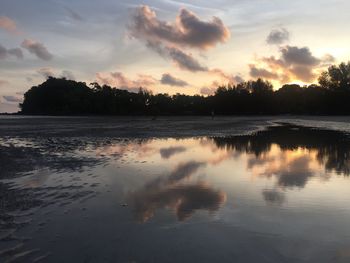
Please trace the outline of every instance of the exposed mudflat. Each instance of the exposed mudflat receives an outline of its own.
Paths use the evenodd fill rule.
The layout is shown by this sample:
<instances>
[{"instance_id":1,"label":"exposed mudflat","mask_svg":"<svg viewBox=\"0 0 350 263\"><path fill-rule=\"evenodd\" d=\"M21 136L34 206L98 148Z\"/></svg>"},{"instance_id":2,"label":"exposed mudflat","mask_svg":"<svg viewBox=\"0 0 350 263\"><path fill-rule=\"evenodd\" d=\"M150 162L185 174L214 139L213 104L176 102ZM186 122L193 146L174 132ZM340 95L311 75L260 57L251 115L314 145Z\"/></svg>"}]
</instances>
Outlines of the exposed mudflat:
<instances>
[{"instance_id":1,"label":"exposed mudflat","mask_svg":"<svg viewBox=\"0 0 350 263\"><path fill-rule=\"evenodd\" d=\"M218 116L214 118L197 116L192 117L188 116L158 117L154 121L152 117L62 117L0 116L0 136L56 136L60 137L69 136L76 137L83 136L104 137L147 137L177 137L210 136L221 136L245 134L265 127L276 123L285 122L314 127L350 131L350 117L328 116L263 116L241 117L224 117Z\"/></svg>"},{"instance_id":2,"label":"exposed mudflat","mask_svg":"<svg viewBox=\"0 0 350 263\"><path fill-rule=\"evenodd\" d=\"M321 262L350 262L350 230L348 226L350 218L350 137L350 117L296 117L290 116L218 117L158 117L155 121L148 117L52 117L0 116L0 262Z\"/></svg>"}]
</instances>

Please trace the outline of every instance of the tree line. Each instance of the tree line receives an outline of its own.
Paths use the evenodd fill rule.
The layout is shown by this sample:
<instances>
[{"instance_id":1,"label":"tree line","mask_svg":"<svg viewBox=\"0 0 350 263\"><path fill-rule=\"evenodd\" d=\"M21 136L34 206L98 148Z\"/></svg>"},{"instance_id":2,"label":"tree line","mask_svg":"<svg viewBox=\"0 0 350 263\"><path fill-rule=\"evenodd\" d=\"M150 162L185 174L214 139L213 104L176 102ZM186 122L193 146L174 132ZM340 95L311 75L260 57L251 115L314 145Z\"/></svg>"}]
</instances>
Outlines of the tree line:
<instances>
[{"instance_id":1,"label":"tree line","mask_svg":"<svg viewBox=\"0 0 350 263\"><path fill-rule=\"evenodd\" d=\"M21 114L45 115L200 115L219 114L223 115L246 114L312 114L319 115L323 114L342 115L350 114L350 62L331 66L319 76L318 83L305 86L301 86L297 84L285 84L279 90L274 90L272 84L268 81L261 79L218 87L214 94L209 96L176 94L171 96L167 94L154 94L142 88L136 93L96 83L88 84L62 78L49 77L46 81L39 85L31 87L24 95L24 101L20 104Z\"/></svg>"}]
</instances>

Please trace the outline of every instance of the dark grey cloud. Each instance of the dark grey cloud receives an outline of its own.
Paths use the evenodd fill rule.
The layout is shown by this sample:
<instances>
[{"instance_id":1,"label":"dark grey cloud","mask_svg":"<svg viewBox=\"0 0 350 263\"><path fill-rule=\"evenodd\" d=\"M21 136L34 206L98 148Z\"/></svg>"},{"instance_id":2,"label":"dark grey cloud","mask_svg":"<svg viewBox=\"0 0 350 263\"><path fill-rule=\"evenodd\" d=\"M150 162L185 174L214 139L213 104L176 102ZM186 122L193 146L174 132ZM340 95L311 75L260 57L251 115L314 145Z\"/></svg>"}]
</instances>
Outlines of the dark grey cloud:
<instances>
[{"instance_id":1,"label":"dark grey cloud","mask_svg":"<svg viewBox=\"0 0 350 263\"><path fill-rule=\"evenodd\" d=\"M205 166L205 163L190 161L189 162L180 164L171 172L169 176L161 176L150 182L139 190L129 194L128 201L133 209L136 221L145 222L153 216L157 209L168 208L173 210L180 221L188 219L196 210L217 211L226 200L226 195L224 192L214 189L207 184L203 183L192 184L188 185L184 184L185 180L189 178L198 171L200 167Z\"/></svg>"},{"instance_id":2,"label":"dark grey cloud","mask_svg":"<svg viewBox=\"0 0 350 263\"><path fill-rule=\"evenodd\" d=\"M279 191L275 189L266 189L262 192L264 200L269 204L273 204L282 205L285 201L285 196L284 192Z\"/></svg>"},{"instance_id":3,"label":"dark grey cloud","mask_svg":"<svg viewBox=\"0 0 350 263\"><path fill-rule=\"evenodd\" d=\"M152 42L159 41L168 44L192 47L193 48L206 49L214 46L218 43L227 41L230 36L229 30L218 17L213 17L211 21L202 21L193 13L184 8L181 9L177 17L175 22L171 23L159 20L155 12L148 6L140 6L135 11L131 19L131 23L129 27L130 35L136 38Z\"/></svg>"},{"instance_id":4,"label":"dark grey cloud","mask_svg":"<svg viewBox=\"0 0 350 263\"><path fill-rule=\"evenodd\" d=\"M74 20L78 21L82 21L84 20L82 16L80 14L68 7L64 7L65 10L71 19L72 18Z\"/></svg>"},{"instance_id":5,"label":"dark grey cloud","mask_svg":"<svg viewBox=\"0 0 350 263\"><path fill-rule=\"evenodd\" d=\"M310 166L310 157L308 156L304 156L299 158L298 158L289 164L289 167L282 170L277 173L278 179L278 185L285 188L291 188L295 187L304 188L307 183L311 177L315 175L309 166Z\"/></svg>"},{"instance_id":6,"label":"dark grey cloud","mask_svg":"<svg viewBox=\"0 0 350 263\"><path fill-rule=\"evenodd\" d=\"M0 59L5 59L6 58L8 54L7 49L0 44Z\"/></svg>"},{"instance_id":7,"label":"dark grey cloud","mask_svg":"<svg viewBox=\"0 0 350 263\"><path fill-rule=\"evenodd\" d=\"M147 6L140 6L134 10L129 27L128 26L130 36L145 42L146 46L152 49L165 58L171 59L179 68L193 72L205 72L209 71L208 67L203 65L191 54L183 50L183 48L193 48L203 50L213 47L228 40L230 36L229 30L218 17L214 17L209 21L202 21L193 13L184 8L181 9L174 22L163 21L158 19L156 13Z\"/></svg>"},{"instance_id":8,"label":"dark grey cloud","mask_svg":"<svg viewBox=\"0 0 350 263\"><path fill-rule=\"evenodd\" d=\"M5 96L7 95L3 96L4 100L11 103L18 103L22 102L22 99L19 98L14 96Z\"/></svg>"},{"instance_id":9,"label":"dark grey cloud","mask_svg":"<svg viewBox=\"0 0 350 263\"><path fill-rule=\"evenodd\" d=\"M16 48L8 49L3 46L0 43L0 59L5 59L9 56L14 56L19 59L23 59L23 53L21 49L20 48Z\"/></svg>"},{"instance_id":10,"label":"dark grey cloud","mask_svg":"<svg viewBox=\"0 0 350 263\"><path fill-rule=\"evenodd\" d=\"M189 162L181 164L178 165L174 171L170 174L168 178L167 183L173 183L184 179L190 176L196 172L197 172L198 169L206 165L204 164L206 163L194 161L189 161Z\"/></svg>"},{"instance_id":11,"label":"dark grey cloud","mask_svg":"<svg viewBox=\"0 0 350 263\"><path fill-rule=\"evenodd\" d=\"M214 189L207 185L198 183L199 184L187 185L174 185L152 188L146 187L129 195L128 200L131 205L136 220L140 222L145 222L154 216L157 209L169 208L173 210L179 221L183 221L191 217L195 212L199 210L212 212L217 210L226 202L226 194L219 190Z\"/></svg>"},{"instance_id":12,"label":"dark grey cloud","mask_svg":"<svg viewBox=\"0 0 350 263\"><path fill-rule=\"evenodd\" d=\"M28 39L26 39L22 42L21 47L27 50L31 53L35 55L39 58L46 61L50 60L54 57L53 56L42 43L38 42L34 40Z\"/></svg>"},{"instance_id":13,"label":"dark grey cloud","mask_svg":"<svg viewBox=\"0 0 350 263\"><path fill-rule=\"evenodd\" d=\"M279 28L281 29L275 29L271 31L266 40L267 43L271 45L279 45L289 41L290 34L288 30L284 28Z\"/></svg>"},{"instance_id":14,"label":"dark grey cloud","mask_svg":"<svg viewBox=\"0 0 350 263\"><path fill-rule=\"evenodd\" d=\"M308 82L308 81L313 80L316 76L316 74L314 73L312 68L305 66L294 66L290 68L290 72L295 76L297 76L300 80Z\"/></svg>"},{"instance_id":15,"label":"dark grey cloud","mask_svg":"<svg viewBox=\"0 0 350 263\"><path fill-rule=\"evenodd\" d=\"M158 187L168 185L175 184L187 178L188 178L197 172L200 168L205 166L206 164L202 162L193 161L189 161L187 162L178 164L172 172L166 177L159 177L147 184L147 187Z\"/></svg>"},{"instance_id":16,"label":"dark grey cloud","mask_svg":"<svg viewBox=\"0 0 350 263\"><path fill-rule=\"evenodd\" d=\"M279 78L278 74L272 72L268 70L261 68L257 68L255 65L251 64L250 66L249 64L250 70L250 76L254 78L260 78L273 79L277 79Z\"/></svg>"},{"instance_id":17,"label":"dark grey cloud","mask_svg":"<svg viewBox=\"0 0 350 263\"><path fill-rule=\"evenodd\" d=\"M184 53L184 52L179 49L172 47L166 47L165 51L166 50L168 55L177 66L182 69L194 72L201 71L208 71L207 67L200 64L192 55Z\"/></svg>"},{"instance_id":18,"label":"dark grey cloud","mask_svg":"<svg viewBox=\"0 0 350 263\"><path fill-rule=\"evenodd\" d=\"M164 46L158 40L157 42L148 41L147 46L151 49L156 52L163 57L167 59L169 59L173 61L175 65L181 69L186 70L193 72L204 71L208 71L207 67L203 65L196 59L190 54L188 54L177 48L176 47L172 47Z\"/></svg>"},{"instance_id":19,"label":"dark grey cloud","mask_svg":"<svg viewBox=\"0 0 350 263\"><path fill-rule=\"evenodd\" d=\"M161 79L160 82L165 85L175 86L182 87L187 86L188 84L187 82L175 77L168 73L164 73L166 74L163 74Z\"/></svg>"},{"instance_id":20,"label":"dark grey cloud","mask_svg":"<svg viewBox=\"0 0 350 263\"><path fill-rule=\"evenodd\" d=\"M313 56L309 48L308 47L304 47L300 48L295 46L286 46L281 49L282 58L287 65L296 65L311 66L315 66L319 64L320 64L321 60Z\"/></svg>"},{"instance_id":21,"label":"dark grey cloud","mask_svg":"<svg viewBox=\"0 0 350 263\"><path fill-rule=\"evenodd\" d=\"M240 83L244 82L244 80L240 75L236 75L235 77L234 75L234 81L235 79L236 83Z\"/></svg>"},{"instance_id":22,"label":"dark grey cloud","mask_svg":"<svg viewBox=\"0 0 350 263\"><path fill-rule=\"evenodd\" d=\"M19 48L12 48L14 49L9 49L8 52L9 54L14 56L18 58L19 59L23 59L24 56L22 50Z\"/></svg>"},{"instance_id":23,"label":"dark grey cloud","mask_svg":"<svg viewBox=\"0 0 350 263\"><path fill-rule=\"evenodd\" d=\"M168 159L174 155L179 153L187 151L186 150L186 148L181 146L173 146L171 147L165 148L161 148L160 150L160 154L163 159Z\"/></svg>"}]
</instances>

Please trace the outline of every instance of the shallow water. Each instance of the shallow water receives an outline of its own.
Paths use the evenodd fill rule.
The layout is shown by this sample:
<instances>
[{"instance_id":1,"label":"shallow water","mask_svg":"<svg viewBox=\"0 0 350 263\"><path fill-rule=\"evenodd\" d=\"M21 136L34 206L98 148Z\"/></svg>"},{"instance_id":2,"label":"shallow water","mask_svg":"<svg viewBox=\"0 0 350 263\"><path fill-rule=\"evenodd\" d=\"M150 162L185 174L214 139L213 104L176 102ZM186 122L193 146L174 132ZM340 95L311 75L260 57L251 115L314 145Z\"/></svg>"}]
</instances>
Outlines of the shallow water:
<instances>
[{"instance_id":1,"label":"shallow water","mask_svg":"<svg viewBox=\"0 0 350 263\"><path fill-rule=\"evenodd\" d=\"M350 138L346 133L313 129L290 125L274 125L266 130L240 136L148 139L101 137L34 137L13 136L0 138L1 181L0 226L0 261L47 262L350 262Z\"/></svg>"}]
</instances>

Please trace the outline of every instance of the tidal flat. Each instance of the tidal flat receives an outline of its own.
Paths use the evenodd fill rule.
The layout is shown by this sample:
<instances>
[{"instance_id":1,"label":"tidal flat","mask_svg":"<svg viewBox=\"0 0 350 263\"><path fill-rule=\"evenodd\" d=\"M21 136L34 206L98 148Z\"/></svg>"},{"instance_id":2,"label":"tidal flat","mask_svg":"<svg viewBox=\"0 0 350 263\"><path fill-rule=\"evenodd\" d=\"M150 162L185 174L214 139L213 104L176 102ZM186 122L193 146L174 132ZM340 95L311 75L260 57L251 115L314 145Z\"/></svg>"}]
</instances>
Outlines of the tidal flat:
<instances>
[{"instance_id":1,"label":"tidal flat","mask_svg":"<svg viewBox=\"0 0 350 263\"><path fill-rule=\"evenodd\" d=\"M246 263L255 262L350 262L350 117L317 117L271 116L233 117L159 117L155 120L148 117L58 117L1 116L0 121L0 262L242 262Z\"/></svg>"}]
</instances>

